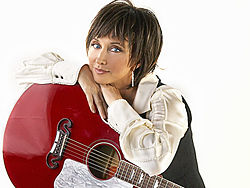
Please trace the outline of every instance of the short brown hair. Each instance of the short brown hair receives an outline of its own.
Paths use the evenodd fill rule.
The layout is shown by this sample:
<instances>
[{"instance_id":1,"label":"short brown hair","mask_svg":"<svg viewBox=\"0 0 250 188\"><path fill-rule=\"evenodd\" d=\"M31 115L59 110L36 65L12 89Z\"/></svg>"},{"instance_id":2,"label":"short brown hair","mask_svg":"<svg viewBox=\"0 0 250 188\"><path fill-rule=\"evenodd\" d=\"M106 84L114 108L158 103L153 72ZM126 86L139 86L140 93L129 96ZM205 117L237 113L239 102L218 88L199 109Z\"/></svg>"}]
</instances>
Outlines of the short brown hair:
<instances>
[{"instance_id":1,"label":"short brown hair","mask_svg":"<svg viewBox=\"0 0 250 188\"><path fill-rule=\"evenodd\" d=\"M128 41L130 54L130 59L129 66L133 68L137 67L137 65L141 65L134 70L135 80L135 87L139 84L140 80L150 72L153 72L156 66L157 61L161 51L163 40L162 31L160 26L158 20L153 12L147 9L143 8L138 8L133 5L129 0L115 0L103 7L98 13L93 20L86 39L86 49L88 49L93 38L97 37L98 38L108 36L115 38L118 38L122 43L124 40Z\"/></svg>"}]
</instances>

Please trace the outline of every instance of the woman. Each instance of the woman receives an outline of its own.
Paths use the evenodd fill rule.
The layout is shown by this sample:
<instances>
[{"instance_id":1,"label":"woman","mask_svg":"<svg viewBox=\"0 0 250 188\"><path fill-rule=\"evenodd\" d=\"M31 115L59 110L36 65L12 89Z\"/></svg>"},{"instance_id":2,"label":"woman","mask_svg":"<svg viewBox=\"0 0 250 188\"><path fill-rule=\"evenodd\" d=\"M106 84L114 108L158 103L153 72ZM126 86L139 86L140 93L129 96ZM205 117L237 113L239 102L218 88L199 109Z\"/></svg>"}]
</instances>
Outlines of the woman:
<instances>
[{"instance_id":1,"label":"woman","mask_svg":"<svg viewBox=\"0 0 250 188\"><path fill-rule=\"evenodd\" d=\"M120 134L120 146L126 159L142 168L146 172L150 175L162 174L166 178L174 182L187 188L202 188L204 185L198 170L190 125L191 121L191 115L188 107L184 99L179 91L166 85L162 84L157 76L153 74L162 46L162 32L157 19L153 12L147 9L134 7L130 1L113 1L101 9L96 16L93 21L86 40L86 46L89 64L81 67L70 65L65 62L57 55L52 53L44 55L37 59L25 62L23 69L20 70L17 75L21 83L49 83L74 84L78 81L86 95L91 111L96 113L95 104L102 118L107 120L110 126Z\"/></svg>"}]
</instances>

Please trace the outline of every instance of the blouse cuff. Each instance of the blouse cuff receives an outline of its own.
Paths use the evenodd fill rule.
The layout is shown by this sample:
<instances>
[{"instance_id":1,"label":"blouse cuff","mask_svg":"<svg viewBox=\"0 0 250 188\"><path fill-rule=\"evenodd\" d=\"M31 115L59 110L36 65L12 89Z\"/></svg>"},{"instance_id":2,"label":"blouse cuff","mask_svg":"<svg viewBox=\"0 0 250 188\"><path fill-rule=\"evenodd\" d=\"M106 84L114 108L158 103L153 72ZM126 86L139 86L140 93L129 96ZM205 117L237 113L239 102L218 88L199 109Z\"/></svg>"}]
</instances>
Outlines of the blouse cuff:
<instances>
[{"instance_id":1,"label":"blouse cuff","mask_svg":"<svg viewBox=\"0 0 250 188\"><path fill-rule=\"evenodd\" d=\"M79 73L81 68L83 65L78 64L74 64L69 62L62 61L62 62L55 64L52 69L52 83L61 84L69 85L73 85L77 82Z\"/></svg>"},{"instance_id":2,"label":"blouse cuff","mask_svg":"<svg viewBox=\"0 0 250 188\"><path fill-rule=\"evenodd\" d=\"M19 85L23 85L27 87L28 86L34 83L43 84L51 84L49 83L59 84L74 85L77 81L79 72L82 66L82 64L73 63L65 61L58 55L52 52L47 53L43 54L42 55L36 58L27 60L22 63L18 69L16 73L16 78Z\"/></svg>"},{"instance_id":3,"label":"blouse cuff","mask_svg":"<svg viewBox=\"0 0 250 188\"><path fill-rule=\"evenodd\" d=\"M131 107L127 101L123 99L119 99L112 102L110 106L108 108L108 120L110 124L111 127L119 133L122 133L126 127L130 125L133 122L137 120L141 119L140 115Z\"/></svg>"}]
</instances>

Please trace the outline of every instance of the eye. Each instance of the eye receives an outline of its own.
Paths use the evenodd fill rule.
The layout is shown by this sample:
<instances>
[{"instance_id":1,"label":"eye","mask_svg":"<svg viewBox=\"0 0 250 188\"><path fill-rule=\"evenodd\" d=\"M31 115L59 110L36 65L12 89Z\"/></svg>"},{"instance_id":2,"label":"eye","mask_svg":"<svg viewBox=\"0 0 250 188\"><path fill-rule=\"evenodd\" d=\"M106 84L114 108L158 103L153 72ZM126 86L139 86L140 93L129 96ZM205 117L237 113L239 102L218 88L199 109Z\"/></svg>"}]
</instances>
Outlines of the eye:
<instances>
[{"instance_id":1,"label":"eye","mask_svg":"<svg viewBox=\"0 0 250 188\"><path fill-rule=\"evenodd\" d=\"M111 52L116 52L114 53L122 52L121 48L117 47L112 47L111 50Z\"/></svg>"},{"instance_id":2,"label":"eye","mask_svg":"<svg viewBox=\"0 0 250 188\"><path fill-rule=\"evenodd\" d=\"M102 47L97 43L92 43L91 46L96 49L100 49Z\"/></svg>"}]
</instances>

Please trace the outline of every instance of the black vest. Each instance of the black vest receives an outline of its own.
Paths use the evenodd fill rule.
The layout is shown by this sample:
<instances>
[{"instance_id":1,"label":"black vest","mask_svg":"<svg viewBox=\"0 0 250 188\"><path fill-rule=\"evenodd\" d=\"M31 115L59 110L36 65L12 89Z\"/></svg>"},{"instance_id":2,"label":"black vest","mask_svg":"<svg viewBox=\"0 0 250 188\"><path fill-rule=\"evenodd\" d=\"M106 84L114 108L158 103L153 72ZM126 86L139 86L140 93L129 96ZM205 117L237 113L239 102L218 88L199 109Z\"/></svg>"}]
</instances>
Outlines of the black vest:
<instances>
[{"instance_id":1,"label":"black vest","mask_svg":"<svg viewBox=\"0 0 250 188\"><path fill-rule=\"evenodd\" d=\"M185 105L186 111L187 111L188 121L188 128L184 136L181 140L174 158L170 165L164 173L162 173L162 176L167 179L176 183L186 188L205 188L205 186L201 176L199 172L198 167L194 145L192 136L191 125L192 117L190 109L184 98L182 96L182 100ZM164 85L158 77L159 81L157 88L163 85ZM145 118L145 114L140 115Z\"/></svg>"}]
</instances>

